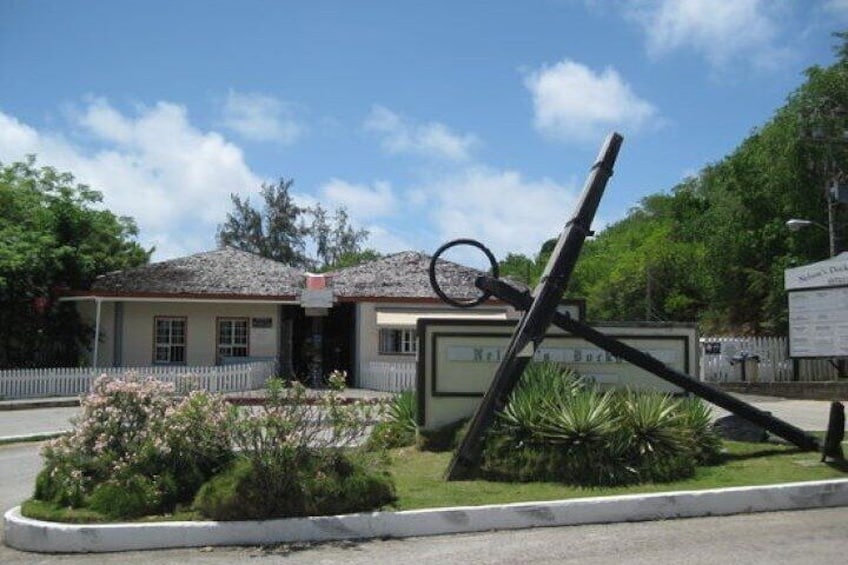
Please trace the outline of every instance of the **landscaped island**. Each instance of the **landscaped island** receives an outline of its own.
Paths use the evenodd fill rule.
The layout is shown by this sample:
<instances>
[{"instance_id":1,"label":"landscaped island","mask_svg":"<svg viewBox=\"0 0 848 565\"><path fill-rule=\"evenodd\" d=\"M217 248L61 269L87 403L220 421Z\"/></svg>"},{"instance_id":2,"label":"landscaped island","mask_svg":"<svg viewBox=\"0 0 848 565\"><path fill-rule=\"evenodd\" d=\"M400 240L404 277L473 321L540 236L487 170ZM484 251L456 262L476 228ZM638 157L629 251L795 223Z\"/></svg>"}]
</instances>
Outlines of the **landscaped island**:
<instances>
[{"instance_id":1,"label":"landscaped island","mask_svg":"<svg viewBox=\"0 0 848 565\"><path fill-rule=\"evenodd\" d=\"M700 400L621 390L601 391L583 384L579 377L550 364L531 365L486 439L482 465L475 480L448 482L442 476L461 424L434 432L417 430L412 393L406 393L385 404L345 403L339 393L345 377L330 375L334 388L314 397L299 383L272 382L264 406L236 408L217 395L197 391L181 398L167 384L130 375L123 379L101 378L82 403L83 411L70 433L47 443L43 451L45 466L37 478L35 496L22 507L28 517L58 521L95 522L152 519L239 520L339 514L388 508L405 509L513 502L669 490L685 490L846 477L846 469L818 462L818 455L782 445L722 442L712 428L708 410Z\"/></svg>"}]
</instances>

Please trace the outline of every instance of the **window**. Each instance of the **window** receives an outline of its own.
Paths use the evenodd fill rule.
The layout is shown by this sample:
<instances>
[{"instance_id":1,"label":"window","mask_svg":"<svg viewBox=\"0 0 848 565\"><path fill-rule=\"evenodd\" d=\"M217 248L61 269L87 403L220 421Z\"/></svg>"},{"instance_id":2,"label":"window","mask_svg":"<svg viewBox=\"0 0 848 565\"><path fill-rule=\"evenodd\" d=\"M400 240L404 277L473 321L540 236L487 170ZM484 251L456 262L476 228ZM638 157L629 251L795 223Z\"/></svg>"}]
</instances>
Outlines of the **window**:
<instances>
[{"instance_id":1,"label":"window","mask_svg":"<svg viewBox=\"0 0 848 565\"><path fill-rule=\"evenodd\" d=\"M413 355L417 353L417 332L413 329L379 329L379 353L383 355Z\"/></svg>"},{"instance_id":2,"label":"window","mask_svg":"<svg viewBox=\"0 0 848 565\"><path fill-rule=\"evenodd\" d=\"M248 356L248 318L229 318L218 320L217 344L218 358L233 357L244 357Z\"/></svg>"},{"instance_id":3,"label":"window","mask_svg":"<svg viewBox=\"0 0 848 565\"><path fill-rule=\"evenodd\" d=\"M173 317L156 317L154 320L154 363L159 364L184 364L186 361L186 319Z\"/></svg>"}]
</instances>

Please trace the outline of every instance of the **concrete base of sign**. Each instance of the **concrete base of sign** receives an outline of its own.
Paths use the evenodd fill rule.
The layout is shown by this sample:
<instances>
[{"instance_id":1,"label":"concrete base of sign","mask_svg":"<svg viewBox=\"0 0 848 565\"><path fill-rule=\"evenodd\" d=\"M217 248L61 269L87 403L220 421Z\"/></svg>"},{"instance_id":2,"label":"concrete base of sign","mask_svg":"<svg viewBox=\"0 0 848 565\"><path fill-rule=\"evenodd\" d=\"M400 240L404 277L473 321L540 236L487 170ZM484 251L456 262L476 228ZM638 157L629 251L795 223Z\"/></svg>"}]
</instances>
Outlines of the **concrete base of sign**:
<instances>
[{"instance_id":1,"label":"concrete base of sign","mask_svg":"<svg viewBox=\"0 0 848 565\"><path fill-rule=\"evenodd\" d=\"M173 522L91 525L63 524L33 520L22 516L18 506L5 514L5 542L10 547L26 551L49 553L88 553L229 545L256 545L377 538L394 538L553 526L652 520L842 506L848 506L848 479L735 488L590 498L556 501L418 510L414 511L365 513L339 516L232 522Z\"/></svg>"}]
</instances>

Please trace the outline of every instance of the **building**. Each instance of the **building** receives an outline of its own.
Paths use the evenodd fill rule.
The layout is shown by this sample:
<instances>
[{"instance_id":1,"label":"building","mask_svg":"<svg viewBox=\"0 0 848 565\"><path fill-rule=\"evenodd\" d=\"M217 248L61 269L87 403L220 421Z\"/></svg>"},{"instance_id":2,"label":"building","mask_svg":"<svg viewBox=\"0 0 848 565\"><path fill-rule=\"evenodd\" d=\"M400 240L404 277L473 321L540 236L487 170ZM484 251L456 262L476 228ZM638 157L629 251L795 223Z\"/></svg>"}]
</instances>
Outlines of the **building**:
<instances>
[{"instance_id":1,"label":"building","mask_svg":"<svg viewBox=\"0 0 848 565\"><path fill-rule=\"evenodd\" d=\"M155 365L209 366L254 360L275 359L282 374L313 378L337 369L347 371L350 385L358 385L378 363L413 363L416 353L415 323L422 317L492 319L518 317L509 306L494 301L472 310L456 310L441 303L430 287L428 275L430 256L415 252L404 252L332 273L316 275L244 251L224 248L100 276L90 290L72 293L63 300L74 300L83 318L94 327L98 338L91 344L91 362L98 367L141 367ZM471 298L477 290L472 284L479 271L442 260L439 265L440 281L446 292L459 298Z\"/></svg>"}]
</instances>

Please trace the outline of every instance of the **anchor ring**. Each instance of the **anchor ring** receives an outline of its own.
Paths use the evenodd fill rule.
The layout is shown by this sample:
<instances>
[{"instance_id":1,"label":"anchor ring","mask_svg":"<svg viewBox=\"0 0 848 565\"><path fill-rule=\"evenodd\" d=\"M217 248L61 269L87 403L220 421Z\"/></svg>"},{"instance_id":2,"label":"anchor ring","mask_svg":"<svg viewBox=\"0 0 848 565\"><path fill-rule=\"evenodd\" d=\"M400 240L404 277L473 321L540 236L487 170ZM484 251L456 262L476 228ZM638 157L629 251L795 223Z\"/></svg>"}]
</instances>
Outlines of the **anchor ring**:
<instances>
[{"instance_id":1,"label":"anchor ring","mask_svg":"<svg viewBox=\"0 0 848 565\"><path fill-rule=\"evenodd\" d=\"M439 247L432 257L429 266L429 278L431 286L435 293L446 303L459 308L470 308L481 304L490 298L492 294L485 290L483 294L473 299L465 300L459 300L451 298L442 290L437 281L436 276L436 266L439 258L443 253L452 248L458 246L465 245L474 247L482 251L488 259L492 269L492 274L495 279L499 278L499 269L497 261L491 251L484 245L478 241L473 239L462 238L453 240L446 243Z\"/></svg>"}]
</instances>

